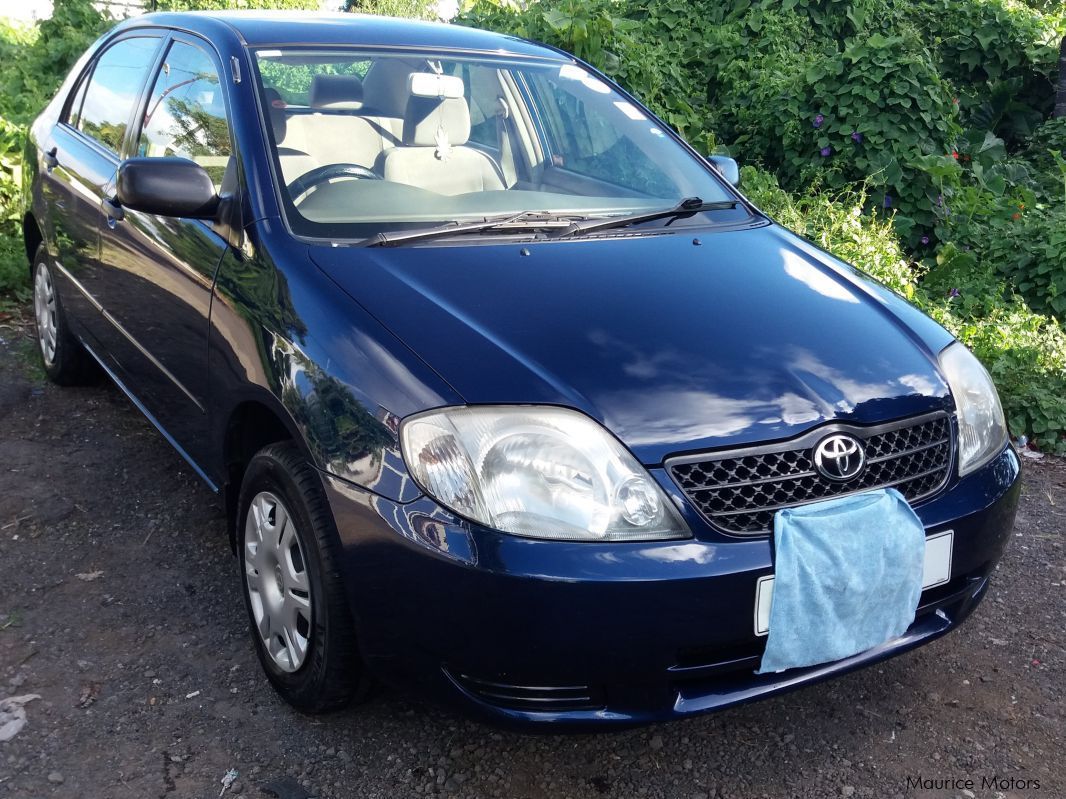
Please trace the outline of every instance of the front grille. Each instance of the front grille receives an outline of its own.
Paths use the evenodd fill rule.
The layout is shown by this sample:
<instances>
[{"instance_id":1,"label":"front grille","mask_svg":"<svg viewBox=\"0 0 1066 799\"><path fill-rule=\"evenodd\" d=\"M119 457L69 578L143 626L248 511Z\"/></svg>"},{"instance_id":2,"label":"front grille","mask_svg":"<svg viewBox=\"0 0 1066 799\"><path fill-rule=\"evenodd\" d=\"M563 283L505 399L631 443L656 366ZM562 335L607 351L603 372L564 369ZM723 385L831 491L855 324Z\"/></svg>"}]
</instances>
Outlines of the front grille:
<instances>
[{"instance_id":1,"label":"front grille","mask_svg":"<svg viewBox=\"0 0 1066 799\"><path fill-rule=\"evenodd\" d=\"M952 461L951 423L947 414L934 414L870 428L835 424L820 428L799 438L779 444L676 458L665 462L669 472L691 502L710 523L726 532L749 535L766 534L771 530L775 511L841 495L889 487L895 488L912 504L933 494L947 482ZM861 440L866 451L866 465L858 477L846 482L833 482L814 470L813 447L831 432L846 432Z\"/></svg>"}]
</instances>

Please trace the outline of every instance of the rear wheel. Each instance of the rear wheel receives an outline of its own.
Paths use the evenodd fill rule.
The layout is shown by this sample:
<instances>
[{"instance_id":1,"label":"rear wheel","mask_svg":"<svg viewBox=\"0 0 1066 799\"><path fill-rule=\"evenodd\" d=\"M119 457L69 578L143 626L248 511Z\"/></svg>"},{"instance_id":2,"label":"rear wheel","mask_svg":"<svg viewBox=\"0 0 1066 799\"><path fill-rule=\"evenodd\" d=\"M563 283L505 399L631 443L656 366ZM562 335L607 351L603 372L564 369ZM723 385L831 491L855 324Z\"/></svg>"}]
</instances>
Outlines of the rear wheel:
<instances>
[{"instance_id":1,"label":"rear wheel","mask_svg":"<svg viewBox=\"0 0 1066 799\"><path fill-rule=\"evenodd\" d=\"M91 382L97 373L95 362L70 331L59 297L52 271L48 264L46 252L42 244L38 249L34 259L33 282L34 311L37 337L43 367L50 380L61 385L75 385Z\"/></svg>"},{"instance_id":2,"label":"rear wheel","mask_svg":"<svg viewBox=\"0 0 1066 799\"><path fill-rule=\"evenodd\" d=\"M291 442L267 446L252 459L244 475L239 503L238 532L240 566L251 631L259 659L271 683L282 697L299 710L313 714L341 708L366 689L366 677L357 651L354 628L340 573L336 528L317 474Z\"/></svg>"}]
</instances>

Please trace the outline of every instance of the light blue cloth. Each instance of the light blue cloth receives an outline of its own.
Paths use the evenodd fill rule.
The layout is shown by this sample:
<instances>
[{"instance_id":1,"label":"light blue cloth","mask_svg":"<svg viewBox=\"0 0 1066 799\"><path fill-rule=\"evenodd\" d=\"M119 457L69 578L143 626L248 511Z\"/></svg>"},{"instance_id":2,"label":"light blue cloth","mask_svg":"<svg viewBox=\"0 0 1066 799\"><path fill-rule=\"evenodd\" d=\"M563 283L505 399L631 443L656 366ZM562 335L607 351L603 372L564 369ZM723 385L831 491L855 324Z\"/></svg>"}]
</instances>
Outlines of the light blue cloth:
<instances>
[{"instance_id":1,"label":"light blue cloth","mask_svg":"<svg viewBox=\"0 0 1066 799\"><path fill-rule=\"evenodd\" d=\"M838 660L866 650L904 633L913 621L922 588L925 547L924 526L902 496L894 488L868 492L779 511L774 519L775 576L766 650L757 673L764 674Z\"/></svg>"}]
</instances>

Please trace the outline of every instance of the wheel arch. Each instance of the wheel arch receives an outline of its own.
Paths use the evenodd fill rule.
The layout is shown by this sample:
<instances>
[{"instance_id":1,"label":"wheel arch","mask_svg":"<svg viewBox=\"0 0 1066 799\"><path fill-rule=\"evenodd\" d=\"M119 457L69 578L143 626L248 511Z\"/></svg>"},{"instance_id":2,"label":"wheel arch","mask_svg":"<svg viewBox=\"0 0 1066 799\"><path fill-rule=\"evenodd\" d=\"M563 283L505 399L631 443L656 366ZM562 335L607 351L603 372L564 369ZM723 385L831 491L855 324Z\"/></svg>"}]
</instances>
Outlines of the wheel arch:
<instances>
[{"instance_id":1,"label":"wheel arch","mask_svg":"<svg viewBox=\"0 0 1066 799\"><path fill-rule=\"evenodd\" d=\"M24 245L28 264L28 268L31 275L34 267L34 257L39 247L44 241L44 236L38 223L32 212L25 214L22 223Z\"/></svg>"},{"instance_id":2,"label":"wheel arch","mask_svg":"<svg viewBox=\"0 0 1066 799\"><path fill-rule=\"evenodd\" d=\"M249 462L263 447L290 440L306 453L306 443L288 415L280 412L270 404L258 399L246 399L234 406L228 414L223 434L223 452L225 475L223 493L231 543L236 552L236 527L239 495L242 481Z\"/></svg>"}]
</instances>

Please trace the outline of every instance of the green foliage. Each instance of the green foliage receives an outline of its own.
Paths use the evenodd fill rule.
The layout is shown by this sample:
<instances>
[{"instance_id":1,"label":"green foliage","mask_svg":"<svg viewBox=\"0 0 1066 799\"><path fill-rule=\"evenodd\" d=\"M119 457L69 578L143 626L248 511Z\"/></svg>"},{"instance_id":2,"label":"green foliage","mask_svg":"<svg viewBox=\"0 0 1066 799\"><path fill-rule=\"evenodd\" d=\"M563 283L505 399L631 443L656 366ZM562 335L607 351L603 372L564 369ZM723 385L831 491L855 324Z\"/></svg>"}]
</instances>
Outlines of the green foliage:
<instances>
[{"instance_id":1,"label":"green foliage","mask_svg":"<svg viewBox=\"0 0 1066 799\"><path fill-rule=\"evenodd\" d=\"M427 20L437 20L437 6L435 0L347 0L345 7L346 11L387 16Z\"/></svg>"},{"instance_id":2,"label":"green foliage","mask_svg":"<svg viewBox=\"0 0 1066 799\"><path fill-rule=\"evenodd\" d=\"M319 3L315 0L153 0L155 10L164 11L219 10L263 9L319 10Z\"/></svg>"},{"instance_id":3,"label":"green foliage","mask_svg":"<svg viewBox=\"0 0 1066 799\"><path fill-rule=\"evenodd\" d=\"M1015 144L1031 134L1035 126L1050 113L1053 95L1053 80L1057 66L1057 45L1062 33L1055 34L1055 24L1041 13L1019 3L1000 0L975 0L961 4L956 0L917 0L910 16L923 38L935 49L940 73L957 88L963 115L969 125L991 131Z\"/></svg>"},{"instance_id":4,"label":"green foliage","mask_svg":"<svg viewBox=\"0 0 1066 799\"><path fill-rule=\"evenodd\" d=\"M1046 121L1035 130L1021 156L1030 167L1037 184L1037 190L1048 200L1064 198L1064 186L1066 165L1063 161L1066 156L1066 116Z\"/></svg>"},{"instance_id":5,"label":"green foliage","mask_svg":"<svg viewBox=\"0 0 1066 799\"><path fill-rule=\"evenodd\" d=\"M787 155L778 169L790 185L805 185L817 171L825 171L832 185L850 184L866 179L877 188L881 207L900 208L897 224L903 233L931 224L935 192L929 178L914 161L917 155L951 152L950 142L958 130L950 89L940 77L929 53L913 35L886 36L878 34L846 40L841 51L825 55L806 69L798 98L788 101L785 117L793 122L780 133Z\"/></svg>"},{"instance_id":6,"label":"green foliage","mask_svg":"<svg viewBox=\"0 0 1066 799\"><path fill-rule=\"evenodd\" d=\"M993 266L972 251L962 251L948 244L939 253L934 266L922 284L923 308L975 352L989 370L1000 392L1010 428L1014 434L1027 433L1042 449L1066 455L1066 332L1053 319L1034 313Z\"/></svg>"},{"instance_id":7,"label":"green foliage","mask_svg":"<svg viewBox=\"0 0 1066 799\"><path fill-rule=\"evenodd\" d=\"M1056 315L1060 320L1066 318L1066 162L1057 151L1042 146L1053 142L1066 129L1055 122L1041 127L1041 133L1020 156L1009 156L1003 141L993 134L974 132L960 142L960 157L928 156L918 161L937 186L940 198L935 206L935 237L974 254L981 264L999 272L1038 311Z\"/></svg>"},{"instance_id":8,"label":"green foliage","mask_svg":"<svg viewBox=\"0 0 1066 799\"><path fill-rule=\"evenodd\" d=\"M28 123L36 116L51 97L77 59L98 36L112 24L112 20L98 10L90 0L55 0L52 18L42 21L33 29L20 29L0 26L0 51L3 55L4 68L0 73L0 116L22 124Z\"/></svg>"},{"instance_id":9,"label":"green foliage","mask_svg":"<svg viewBox=\"0 0 1066 799\"><path fill-rule=\"evenodd\" d=\"M20 167L19 162L23 132L22 128L0 117L0 231L11 230L18 221L18 204Z\"/></svg>"},{"instance_id":10,"label":"green foliage","mask_svg":"<svg viewBox=\"0 0 1066 799\"><path fill-rule=\"evenodd\" d=\"M1041 207L1016 211L1011 223L998 222L986 226L979 231L984 236L975 242L975 249L986 263L998 269L1001 274L1008 278L1034 309L1052 313L1060 319L1066 318L1066 203L1053 208Z\"/></svg>"},{"instance_id":11,"label":"green foliage","mask_svg":"<svg viewBox=\"0 0 1066 799\"><path fill-rule=\"evenodd\" d=\"M0 309L10 300L21 301L27 300L30 294L28 275L29 271L25 253L20 239L9 235L0 235Z\"/></svg>"},{"instance_id":12,"label":"green foliage","mask_svg":"<svg viewBox=\"0 0 1066 799\"><path fill-rule=\"evenodd\" d=\"M746 195L761 209L782 225L798 233L847 262L857 265L866 273L908 299L914 299L917 285L916 276L888 217L864 213L867 196L864 188L823 191L813 185L800 195L793 195L781 189L774 175L747 165L742 170L742 185Z\"/></svg>"}]
</instances>

